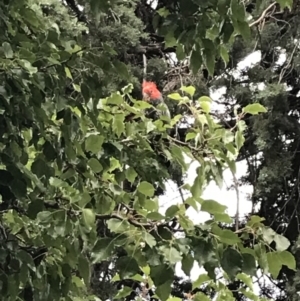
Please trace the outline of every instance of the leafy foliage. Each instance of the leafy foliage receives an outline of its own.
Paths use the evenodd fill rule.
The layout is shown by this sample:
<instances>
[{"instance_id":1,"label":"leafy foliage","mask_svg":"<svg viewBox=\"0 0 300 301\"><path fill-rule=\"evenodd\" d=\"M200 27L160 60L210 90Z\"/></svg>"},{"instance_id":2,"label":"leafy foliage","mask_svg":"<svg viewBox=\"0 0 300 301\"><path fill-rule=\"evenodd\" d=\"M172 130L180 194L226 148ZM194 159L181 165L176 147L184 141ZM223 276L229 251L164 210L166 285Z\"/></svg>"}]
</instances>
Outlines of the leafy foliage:
<instances>
[{"instance_id":1,"label":"leafy foliage","mask_svg":"<svg viewBox=\"0 0 300 301\"><path fill-rule=\"evenodd\" d=\"M244 108L249 105L260 103L267 108L267 112L256 116L246 115L244 119L249 129L245 132L245 142L240 152L238 160L248 165L248 174L240 180L240 185L245 184L253 186L253 193L248 200L253 202L253 213L265 218L264 224L272 228L289 239L291 243L288 250L294 250L298 267L299 263L299 255L297 251L297 241L299 234L298 206L299 196L297 187L299 180L299 75L299 56L297 51L298 43L293 40L300 38L297 29L299 22L294 16L299 15L299 6L297 2L284 3L292 8L281 10L279 5L275 3L259 3L255 1L251 1L246 4L246 10L252 18L252 32L251 39L247 41L237 38L229 49L229 63L225 69L223 65L218 64L217 76L210 80L210 87L215 90L222 87L223 92L219 102L222 106L221 111L226 113L222 116L230 125L234 120L234 109L236 105ZM258 279L261 295L274 298L276 300L295 300L299 298L297 291L299 280L297 273L294 281L295 272L284 267L278 274L277 282L273 279L267 282ZM251 66L243 67L239 64L240 60L253 53L254 50L255 54L248 60L257 59ZM272 245L275 249L276 245L274 241ZM276 256L271 259L274 262ZM272 269L276 270L276 265Z\"/></svg>"}]
</instances>

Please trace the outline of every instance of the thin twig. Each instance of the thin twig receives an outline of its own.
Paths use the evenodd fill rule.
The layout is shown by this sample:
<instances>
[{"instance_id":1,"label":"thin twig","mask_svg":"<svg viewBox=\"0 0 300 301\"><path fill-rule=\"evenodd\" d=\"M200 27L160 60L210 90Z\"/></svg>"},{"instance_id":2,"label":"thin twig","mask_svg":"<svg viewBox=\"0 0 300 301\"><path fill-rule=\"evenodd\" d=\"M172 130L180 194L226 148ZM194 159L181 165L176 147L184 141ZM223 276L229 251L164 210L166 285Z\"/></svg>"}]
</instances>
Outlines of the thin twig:
<instances>
[{"instance_id":1,"label":"thin twig","mask_svg":"<svg viewBox=\"0 0 300 301\"><path fill-rule=\"evenodd\" d=\"M266 8L263 12L261 16L255 21L249 25L251 27L259 23L263 20L270 9L276 5L276 2L274 2Z\"/></svg>"},{"instance_id":2,"label":"thin twig","mask_svg":"<svg viewBox=\"0 0 300 301\"><path fill-rule=\"evenodd\" d=\"M285 75L285 71L288 70L291 65L296 49L299 47L299 42L296 42L290 57L287 61L286 59L286 63L285 65L282 69L280 73L279 80L278 79L278 84L280 84L282 80ZM292 69L291 67L290 69Z\"/></svg>"},{"instance_id":3,"label":"thin twig","mask_svg":"<svg viewBox=\"0 0 300 301\"><path fill-rule=\"evenodd\" d=\"M147 59L145 54L143 54L143 74L144 80L146 80L147 68Z\"/></svg>"},{"instance_id":4,"label":"thin twig","mask_svg":"<svg viewBox=\"0 0 300 301\"><path fill-rule=\"evenodd\" d=\"M240 207L240 198L239 193L238 182L236 176L234 172L232 172L234 183L234 185L236 193L236 203L237 207L236 207L235 224L235 230L238 231L239 229L239 221L240 209L239 211Z\"/></svg>"}]
</instances>

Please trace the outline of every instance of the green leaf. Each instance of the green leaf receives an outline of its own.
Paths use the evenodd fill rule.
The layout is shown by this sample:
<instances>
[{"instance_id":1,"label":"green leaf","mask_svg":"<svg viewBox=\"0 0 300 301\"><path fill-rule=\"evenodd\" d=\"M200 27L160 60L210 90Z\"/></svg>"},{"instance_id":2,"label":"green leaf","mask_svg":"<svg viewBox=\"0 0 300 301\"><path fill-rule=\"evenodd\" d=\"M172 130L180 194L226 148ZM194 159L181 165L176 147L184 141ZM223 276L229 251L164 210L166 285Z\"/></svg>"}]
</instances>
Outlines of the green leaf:
<instances>
[{"instance_id":1,"label":"green leaf","mask_svg":"<svg viewBox=\"0 0 300 301\"><path fill-rule=\"evenodd\" d=\"M7 59L12 59L14 55L13 51L10 44L7 42L3 42L2 45L2 49L3 47L4 54Z\"/></svg>"},{"instance_id":2,"label":"green leaf","mask_svg":"<svg viewBox=\"0 0 300 301\"><path fill-rule=\"evenodd\" d=\"M215 53L211 51L205 51L204 59L205 63L205 64L210 75L212 76L214 75L215 63Z\"/></svg>"},{"instance_id":3,"label":"green leaf","mask_svg":"<svg viewBox=\"0 0 300 301\"><path fill-rule=\"evenodd\" d=\"M37 214L37 220L42 223L48 223L52 220L53 216L52 212L46 211L42 211Z\"/></svg>"},{"instance_id":4,"label":"green leaf","mask_svg":"<svg viewBox=\"0 0 300 301\"><path fill-rule=\"evenodd\" d=\"M199 51L195 50L193 50L190 59L190 64L193 74L196 75L202 65L202 57Z\"/></svg>"},{"instance_id":5,"label":"green leaf","mask_svg":"<svg viewBox=\"0 0 300 301\"><path fill-rule=\"evenodd\" d=\"M217 237L223 242L230 245L233 245L240 242L240 239L233 231L229 230L225 230L227 229L219 231L214 231L215 234L219 236Z\"/></svg>"},{"instance_id":6,"label":"green leaf","mask_svg":"<svg viewBox=\"0 0 300 301\"><path fill-rule=\"evenodd\" d=\"M130 278L130 279L135 280L139 282L143 282L144 280L144 279L141 275L137 274L131 277Z\"/></svg>"},{"instance_id":7,"label":"green leaf","mask_svg":"<svg viewBox=\"0 0 300 301\"><path fill-rule=\"evenodd\" d=\"M146 122L147 134L151 132L156 129L156 127L154 123L153 122L149 120L149 121Z\"/></svg>"},{"instance_id":8,"label":"green leaf","mask_svg":"<svg viewBox=\"0 0 300 301\"><path fill-rule=\"evenodd\" d=\"M132 293L132 288L127 286L123 286L114 297L114 299L118 300L122 299L126 297Z\"/></svg>"},{"instance_id":9,"label":"green leaf","mask_svg":"<svg viewBox=\"0 0 300 301\"><path fill-rule=\"evenodd\" d=\"M172 280L166 280L166 282L160 285L156 288L155 293L159 298L162 301L166 301L168 299L171 292L172 286Z\"/></svg>"},{"instance_id":10,"label":"green leaf","mask_svg":"<svg viewBox=\"0 0 300 301\"><path fill-rule=\"evenodd\" d=\"M281 235L277 234L276 234L274 238L274 240L276 244L276 250L279 251L284 251L289 248L290 244L289 240L285 237Z\"/></svg>"},{"instance_id":11,"label":"green leaf","mask_svg":"<svg viewBox=\"0 0 300 301\"><path fill-rule=\"evenodd\" d=\"M111 238L98 238L98 239L94 247L93 248L93 261L94 263L101 262L108 259L112 255L115 245L114 246L115 240Z\"/></svg>"},{"instance_id":12,"label":"green leaf","mask_svg":"<svg viewBox=\"0 0 300 301\"><path fill-rule=\"evenodd\" d=\"M190 276L190 273L194 265L194 258L189 254L183 254L182 257L182 262L181 260L182 267L181 267L184 273L188 276Z\"/></svg>"},{"instance_id":13,"label":"green leaf","mask_svg":"<svg viewBox=\"0 0 300 301\"><path fill-rule=\"evenodd\" d=\"M54 147L50 142L46 141L44 145L43 146L43 153L45 156L47 160L52 161L56 159L57 158L57 154L56 151L57 151Z\"/></svg>"},{"instance_id":14,"label":"green leaf","mask_svg":"<svg viewBox=\"0 0 300 301\"><path fill-rule=\"evenodd\" d=\"M107 223L108 229L113 232L118 233L123 233L127 231L128 231L130 225L129 225L128 221L124 220L120 220L115 218L112 218L107 221Z\"/></svg>"},{"instance_id":15,"label":"green leaf","mask_svg":"<svg viewBox=\"0 0 300 301\"><path fill-rule=\"evenodd\" d=\"M36 271L35 266L33 259L26 251L21 250L20 249L17 253L18 258L22 261L22 264L26 264L28 268L29 268L33 271Z\"/></svg>"},{"instance_id":16,"label":"green leaf","mask_svg":"<svg viewBox=\"0 0 300 301\"><path fill-rule=\"evenodd\" d=\"M240 150L243 145L245 141L245 139L241 132L238 130L235 135L235 141L237 149Z\"/></svg>"},{"instance_id":17,"label":"green leaf","mask_svg":"<svg viewBox=\"0 0 300 301\"><path fill-rule=\"evenodd\" d=\"M262 231L264 240L269 244L274 240L276 233L274 230L269 227L265 227L267 228L263 228Z\"/></svg>"},{"instance_id":18,"label":"green leaf","mask_svg":"<svg viewBox=\"0 0 300 301\"><path fill-rule=\"evenodd\" d=\"M214 220L220 222L230 224L234 221L233 220L227 213L214 213Z\"/></svg>"},{"instance_id":19,"label":"green leaf","mask_svg":"<svg viewBox=\"0 0 300 301\"><path fill-rule=\"evenodd\" d=\"M126 65L124 63L117 60L115 60L113 64L116 69L118 75L119 74L123 79L128 80L129 76L128 70Z\"/></svg>"},{"instance_id":20,"label":"green leaf","mask_svg":"<svg viewBox=\"0 0 300 301\"><path fill-rule=\"evenodd\" d=\"M247 127L247 126L244 120L239 120L237 123L237 127L240 132L243 133Z\"/></svg>"},{"instance_id":21,"label":"green leaf","mask_svg":"<svg viewBox=\"0 0 300 301\"><path fill-rule=\"evenodd\" d=\"M112 200L109 196L105 195L98 195L96 198L97 202L96 206L98 214L111 214L116 204L115 204L114 200Z\"/></svg>"},{"instance_id":22,"label":"green leaf","mask_svg":"<svg viewBox=\"0 0 300 301\"><path fill-rule=\"evenodd\" d=\"M215 256L215 250L211 242L212 241L205 241L204 239L200 238L199 239L195 239L194 244L193 242L194 256L195 260L197 260L200 266L201 266L207 262L211 261Z\"/></svg>"},{"instance_id":23,"label":"green leaf","mask_svg":"<svg viewBox=\"0 0 300 301\"><path fill-rule=\"evenodd\" d=\"M202 97L199 99L200 105L203 111L208 114L209 112L210 114L211 108L211 100L209 98L210 97L204 97L206 96ZM210 100L209 102L208 99Z\"/></svg>"},{"instance_id":24,"label":"green leaf","mask_svg":"<svg viewBox=\"0 0 300 301\"><path fill-rule=\"evenodd\" d=\"M174 276L174 271L172 268L165 264L159 264L161 265L151 266L150 269L150 276L154 283L154 285L158 287L159 286L167 282L173 282ZM170 286L171 288L171 283Z\"/></svg>"},{"instance_id":25,"label":"green leaf","mask_svg":"<svg viewBox=\"0 0 300 301\"><path fill-rule=\"evenodd\" d=\"M36 199L31 202L30 203L28 207L28 217L32 219L33 219L37 218L37 214L43 211L44 210L44 206L43 202L39 199ZM50 217L48 221L52 219Z\"/></svg>"},{"instance_id":26,"label":"green leaf","mask_svg":"<svg viewBox=\"0 0 300 301\"><path fill-rule=\"evenodd\" d=\"M242 252L243 262L242 271L246 274L251 276L255 276L257 272L257 268L255 259L251 254L243 253Z\"/></svg>"},{"instance_id":27,"label":"green leaf","mask_svg":"<svg viewBox=\"0 0 300 301\"><path fill-rule=\"evenodd\" d=\"M177 101L182 100L182 96L178 93L171 93L173 94L169 94L168 97L169 98L175 100L179 100Z\"/></svg>"},{"instance_id":28,"label":"green leaf","mask_svg":"<svg viewBox=\"0 0 300 301\"><path fill-rule=\"evenodd\" d=\"M91 96L90 97L90 92L89 88L85 83L81 83L80 89L81 91L81 93L86 103L89 101Z\"/></svg>"},{"instance_id":29,"label":"green leaf","mask_svg":"<svg viewBox=\"0 0 300 301\"><path fill-rule=\"evenodd\" d=\"M99 161L95 158L91 158L88 162L87 164L88 164L94 173L98 173L102 171L103 169L103 168Z\"/></svg>"},{"instance_id":30,"label":"green leaf","mask_svg":"<svg viewBox=\"0 0 300 301\"><path fill-rule=\"evenodd\" d=\"M203 293L202 292L198 292L193 296L193 300L196 301L211 301L211 299Z\"/></svg>"},{"instance_id":31,"label":"green leaf","mask_svg":"<svg viewBox=\"0 0 300 301\"><path fill-rule=\"evenodd\" d=\"M280 260L282 264L282 265L286 265L289 269L294 270L296 270L296 263L295 258L291 253L287 251L283 251L278 253Z\"/></svg>"},{"instance_id":32,"label":"green leaf","mask_svg":"<svg viewBox=\"0 0 300 301\"><path fill-rule=\"evenodd\" d=\"M261 269L266 273L268 272L268 261L267 257L266 248L264 244L263 243L259 243L255 245L254 246L255 253L257 260L258 258L258 264L259 264Z\"/></svg>"},{"instance_id":33,"label":"green leaf","mask_svg":"<svg viewBox=\"0 0 300 301\"><path fill-rule=\"evenodd\" d=\"M193 97L196 89L192 86L185 86L181 87L181 90L188 94L192 97Z\"/></svg>"},{"instance_id":34,"label":"green leaf","mask_svg":"<svg viewBox=\"0 0 300 301\"><path fill-rule=\"evenodd\" d=\"M86 286L89 286L90 280L90 264L86 257L82 255L79 258L78 262L78 266L79 272L84 281Z\"/></svg>"},{"instance_id":35,"label":"green leaf","mask_svg":"<svg viewBox=\"0 0 300 301\"><path fill-rule=\"evenodd\" d=\"M63 68L65 69L65 73L68 78L72 80L73 80L73 78L69 68L67 67Z\"/></svg>"},{"instance_id":36,"label":"green leaf","mask_svg":"<svg viewBox=\"0 0 300 301\"><path fill-rule=\"evenodd\" d=\"M196 199L192 197L187 197L189 198L185 199L185 204L187 204L191 206L196 212L199 210L197 203L197 200Z\"/></svg>"},{"instance_id":37,"label":"green leaf","mask_svg":"<svg viewBox=\"0 0 300 301\"><path fill-rule=\"evenodd\" d=\"M21 198L25 197L27 193L27 189L26 184L22 181L16 178L11 182L10 187L12 191L17 198Z\"/></svg>"},{"instance_id":38,"label":"green leaf","mask_svg":"<svg viewBox=\"0 0 300 301\"><path fill-rule=\"evenodd\" d=\"M247 225L248 227L255 228L258 226L261 226L263 221L266 219L261 217L260 217L256 215L252 215L254 216L251 216L250 220L248 220Z\"/></svg>"},{"instance_id":39,"label":"green leaf","mask_svg":"<svg viewBox=\"0 0 300 301\"><path fill-rule=\"evenodd\" d=\"M123 114L115 114L113 118L113 124L112 128L115 133L116 133L118 138L125 132L125 127L124 123L125 115Z\"/></svg>"},{"instance_id":40,"label":"green leaf","mask_svg":"<svg viewBox=\"0 0 300 301\"><path fill-rule=\"evenodd\" d=\"M159 205L157 199L152 200L148 199L145 203L144 205L144 209L148 210L146 211L154 212L158 210L159 209Z\"/></svg>"},{"instance_id":41,"label":"green leaf","mask_svg":"<svg viewBox=\"0 0 300 301\"><path fill-rule=\"evenodd\" d=\"M224 44L220 45L220 55L223 61L224 61L225 67L226 67L229 61L229 56L228 51L224 45L222 45Z\"/></svg>"},{"instance_id":42,"label":"green leaf","mask_svg":"<svg viewBox=\"0 0 300 301\"><path fill-rule=\"evenodd\" d=\"M231 37L234 32L234 28L232 24L228 21L226 23L225 21L222 27L222 31L221 31L223 35L223 43L228 43L231 38Z\"/></svg>"},{"instance_id":43,"label":"green leaf","mask_svg":"<svg viewBox=\"0 0 300 301\"><path fill-rule=\"evenodd\" d=\"M221 204L213 200L204 200L201 205L201 211L207 212L211 214L224 214L224 213L227 208L227 206Z\"/></svg>"},{"instance_id":44,"label":"green leaf","mask_svg":"<svg viewBox=\"0 0 300 301\"><path fill-rule=\"evenodd\" d=\"M20 67L21 65L28 73L32 75L33 74L37 73L38 69L37 68L32 66L32 65L29 61L22 59L23 60L19 60Z\"/></svg>"},{"instance_id":45,"label":"green leaf","mask_svg":"<svg viewBox=\"0 0 300 301\"><path fill-rule=\"evenodd\" d=\"M207 96L203 96L201 97L200 97L198 101L201 103L202 102L207 102L211 103L212 101L213 100L209 97Z\"/></svg>"},{"instance_id":46,"label":"green leaf","mask_svg":"<svg viewBox=\"0 0 300 301\"><path fill-rule=\"evenodd\" d=\"M165 219L165 216L164 216L158 212L152 212L148 214L147 217L147 218L151 220L158 221Z\"/></svg>"},{"instance_id":47,"label":"green leaf","mask_svg":"<svg viewBox=\"0 0 300 301\"><path fill-rule=\"evenodd\" d=\"M235 19L240 21L244 21L245 19L245 8L243 4L243 3L238 0L231 0L231 6L230 4L231 12L232 14Z\"/></svg>"},{"instance_id":48,"label":"green leaf","mask_svg":"<svg viewBox=\"0 0 300 301\"><path fill-rule=\"evenodd\" d=\"M177 44L176 51L176 56L179 61L184 60L186 57L184 50L184 48L182 44Z\"/></svg>"},{"instance_id":49,"label":"green leaf","mask_svg":"<svg viewBox=\"0 0 300 301\"><path fill-rule=\"evenodd\" d=\"M170 297L170 298L166 300L168 301L182 301L182 299L177 297Z\"/></svg>"},{"instance_id":50,"label":"green leaf","mask_svg":"<svg viewBox=\"0 0 300 301\"><path fill-rule=\"evenodd\" d=\"M177 45L177 42L174 36L174 33L170 32L172 31L167 31L169 32L164 36L165 40L165 47L173 47Z\"/></svg>"},{"instance_id":51,"label":"green leaf","mask_svg":"<svg viewBox=\"0 0 300 301\"><path fill-rule=\"evenodd\" d=\"M201 274L197 279L197 280L193 282L193 284L192 289L199 288L202 284L206 282L211 281L211 278L206 274Z\"/></svg>"},{"instance_id":52,"label":"green leaf","mask_svg":"<svg viewBox=\"0 0 300 301\"><path fill-rule=\"evenodd\" d=\"M54 187L60 187L60 188L64 187L68 187L68 184L60 179L55 177L51 177L49 180L49 183Z\"/></svg>"},{"instance_id":53,"label":"green leaf","mask_svg":"<svg viewBox=\"0 0 300 301\"><path fill-rule=\"evenodd\" d=\"M154 189L153 185L148 182L144 181L142 181L139 185L137 189L138 189L138 191L145 195L149 197L153 197L155 189L154 191Z\"/></svg>"},{"instance_id":54,"label":"green leaf","mask_svg":"<svg viewBox=\"0 0 300 301\"><path fill-rule=\"evenodd\" d=\"M293 4L293 0L276 0L276 2L280 4L280 6L281 10L282 10L287 7L287 8L291 9Z\"/></svg>"},{"instance_id":55,"label":"green leaf","mask_svg":"<svg viewBox=\"0 0 300 301\"><path fill-rule=\"evenodd\" d=\"M176 248L172 247L161 247L160 250L163 251L164 257L171 265L180 262L182 260L182 256L181 256L179 251Z\"/></svg>"},{"instance_id":56,"label":"green leaf","mask_svg":"<svg viewBox=\"0 0 300 301\"><path fill-rule=\"evenodd\" d=\"M179 207L177 205L173 205L169 207L166 211L165 216L169 218L173 218L179 210Z\"/></svg>"},{"instance_id":57,"label":"green leaf","mask_svg":"<svg viewBox=\"0 0 300 301\"><path fill-rule=\"evenodd\" d=\"M126 169L125 172L126 179L131 183L133 183L137 176L137 174L135 170L131 167L130 167Z\"/></svg>"},{"instance_id":58,"label":"green leaf","mask_svg":"<svg viewBox=\"0 0 300 301\"><path fill-rule=\"evenodd\" d=\"M197 135L197 133L193 132L189 132L191 133L187 133L185 140L186 141L188 141L194 139Z\"/></svg>"},{"instance_id":59,"label":"green leaf","mask_svg":"<svg viewBox=\"0 0 300 301\"><path fill-rule=\"evenodd\" d=\"M281 262L280 257L277 252L269 252L265 255L267 255L267 259L269 270L269 271L271 274L275 279L277 278L280 271L282 267L282 263Z\"/></svg>"},{"instance_id":60,"label":"green leaf","mask_svg":"<svg viewBox=\"0 0 300 301\"><path fill-rule=\"evenodd\" d=\"M89 202L90 204L91 198L91 197L89 193L87 192L83 192L82 194L81 192L80 198L78 203L80 207L85 207Z\"/></svg>"},{"instance_id":61,"label":"green leaf","mask_svg":"<svg viewBox=\"0 0 300 301\"><path fill-rule=\"evenodd\" d=\"M154 107L152 106L153 105L145 101L135 101L134 105L134 109L135 108L142 110Z\"/></svg>"},{"instance_id":62,"label":"green leaf","mask_svg":"<svg viewBox=\"0 0 300 301\"><path fill-rule=\"evenodd\" d=\"M172 154L174 159L178 162L183 169L184 170L186 170L187 166L187 165L184 158L183 153L183 149L175 145L172 145L170 148L171 154Z\"/></svg>"},{"instance_id":63,"label":"green leaf","mask_svg":"<svg viewBox=\"0 0 300 301\"><path fill-rule=\"evenodd\" d=\"M200 166L201 167L197 167L196 171L197 173L197 177L196 177L192 186L191 189L192 196L196 199L197 199L201 196L203 189L205 179L204 176L204 171L202 167Z\"/></svg>"},{"instance_id":64,"label":"green leaf","mask_svg":"<svg viewBox=\"0 0 300 301\"><path fill-rule=\"evenodd\" d=\"M83 220L88 229L89 229L95 226L95 221L96 217L94 212L92 212L94 211L88 208L84 208L83 210L82 208L82 212Z\"/></svg>"},{"instance_id":65,"label":"green leaf","mask_svg":"<svg viewBox=\"0 0 300 301\"><path fill-rule=\"evenodd\" d=\"M133 86L130 82L129 84L122 88L122 91L124 94L128 94L132 93L134 87Z\"/></svg>"},{"instance_id":66,"label":"green leaf","mask_svg":"<svg viewBox=\"0 0 300 301\"><path fill-rule=\"evenodd\" d=\"M111 94L107 99L107 104L118 105L122 104L124 101L123 97L121 96L119 92L118 92Z\"/></svg>"},{"instance_id":67,"label":"green leaf","mask_svg":"<svg viewBox=\"0 0 300 301\"><path fill-rule=\"evenodd\" d=\"M254 103L254 104L247 105L247 106L243 108L243 112L246 113L253 114L251 115L256 115L260 113L264 113L268 111L262 106L262 105L258 103Z\"/></svg>"},{"instance_id":68,"label":"green leaf","mask_svg":"<svg viewBox=\"0 0 300 301\"><path fill-rule=\"evenodd\" d=\"M145 242L149 245L150 248L154 247L156 245L156 241L154 237L150 234L146 232L143 233Z\"/></svg>"},{"instance_id":69,"label":"green leaf","mask_svg":"<svg viewBox=\"0 0 300 301\"><path fill-rule=\"evenodd\" d=\"M231 131L227 131L227 129L222 136L222 138L223 142L227 145L225 146L228 147L228 144L234 141L234 136L232 132ZM235 153L234 151L233 153Z\"/></svg>"},{"instance_id":70,"label":"green leaf","mask_svg":"<svg viewBox=\"0 0 300 301\"><path fill-rule=\"evenodd\" d=\"M223 253L223 255L221 259L221 265L224 270L227 274L231 280L233 280L237 274L241 271L243 262L241 254L236 250L232 248L227 248Z\"/></svg>"},{"instance_id":71,"label":"green leaf","mask_svg":"<svg viewBox=\"0 0 300 301\"><path fill-rule=\"evenodd\" d=\"M167 17L170 13L170 12L166 7L162 7L162 8L157 9L157 13L161 16L163 17Z\"/></svg>"},{"instance_id":72,"label":"green leaf","mask_svg":"<svg viewBox=\"0 0 300 301\"><path fill-rule=\"evenodd\" d=\"M248 22L244 21L239 21L238 19L237 24L237 28L239 32L245 40L250 40L251 36L251 32Z\"/></svg>"},{"instance_id":73,"label":"green leaf","mask_svg":"<svg viewBox=\"0 0 300 301\"><path fill-rule=\"evenodd\" d=\"M252 290L253 290L253 285L252 278L248 275L244 273L239 273L236 277L236 279L238 279L242 281Z\"/></svg>"},{"instance_id":74,"label":"green leaf","mask_svg":"<svg viewBox=\"0 0 300 301\"><path fill-rule=\"evenodd\" d=\"M102 145L104 141L104 138L98 134L92 134L88 136L85 141L85 147L86 151L89 151L95 154L96 154L102 150Z\"/></svg>"}]
</instances>

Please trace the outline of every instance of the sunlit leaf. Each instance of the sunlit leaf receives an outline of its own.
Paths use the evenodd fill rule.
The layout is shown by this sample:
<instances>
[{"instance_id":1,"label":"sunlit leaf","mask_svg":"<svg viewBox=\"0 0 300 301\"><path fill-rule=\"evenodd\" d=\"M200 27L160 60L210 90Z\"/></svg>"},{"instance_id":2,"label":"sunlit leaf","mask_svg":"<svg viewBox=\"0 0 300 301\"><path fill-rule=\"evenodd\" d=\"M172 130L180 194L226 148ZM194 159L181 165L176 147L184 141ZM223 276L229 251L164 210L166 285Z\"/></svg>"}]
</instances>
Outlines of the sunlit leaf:
<instances>
[{"instance_id":1,"label":"sunlit leaf","mask_svg":"<svg viewBox=\"0 0 300 301\"><path fill-rule=\"evenodd\" d=\"M196 89L192 86L185 86L181 87L181 90L188 94L192 97L193 97Z\"/></svg>"},{"instance_id":2,"label":"sunlit leaf","mask_svg":"<svg viewBox=\"0 0 300 301\"><path fill-rule=\"evenodd\" d=\"M251 104L246 106L246 107L243 108L243 112L246 113L248 113L254 115L261 113L264 113L268 111L263 107L263 106L258 103L254 103L256 104Z\"/></svg>"},{"instance_id":3,"label":"sunlit leaf","mask_svg":"<svg viewBox=\"0 0 300 301\"><path fill-rule=\"evenodd\" d=\"M90 151L95 154L101 151L103 142L104 142L104 138L102 136L94 134L92 134L87 137L85 141L85 147L87 151Z\"/></svg>"},{"instance_id":4,"label":"sunlit leaf","mask_svg":"<svg viewBox=\"0 0 300 301\"><path fill-rule=\"evenodd\" d=\"M82 209L83 220L86 226L89 228L93 227L95 224L95 214L92 209L87 208L83 208L85 209Z\"/></svg>"},{"instance_id":5,"label":"sunlit leaf","mask_svg":"<svg viewBox=\"0 0 300 301\"><path fill-rule=\"evenodd\" d=\"M145 181L144 181L140 183L138 187L138 191L142 193L147 196L152 197L154 194L154 189L153 185Z\"/></svg>"},{"instance_id":6,"label":"sunlit leaf","mask_svg":"<svg viewBox=\"0 0 300 301\"><path fill-rule=\"evenodd\" d=\"M290 245L290 241L285 237L281 235L277 234L274 236L274 240L276 243L276 250L279 251L285 251Z\"/></svg>"}]
</instances>

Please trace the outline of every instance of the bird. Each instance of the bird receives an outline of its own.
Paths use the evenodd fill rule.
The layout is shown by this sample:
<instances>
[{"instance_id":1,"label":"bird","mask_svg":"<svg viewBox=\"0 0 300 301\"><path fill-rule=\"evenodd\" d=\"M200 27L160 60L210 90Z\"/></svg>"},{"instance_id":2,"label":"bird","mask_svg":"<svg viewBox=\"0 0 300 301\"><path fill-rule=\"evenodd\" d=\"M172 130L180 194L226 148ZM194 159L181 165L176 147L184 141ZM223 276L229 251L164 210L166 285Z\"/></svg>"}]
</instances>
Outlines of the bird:
<instances>
[{"instance_id":1,"label":"bird","mask_svg":"<svg viewBox=\"0 0 300 301\"><path fill-rule=\"evenodd\" d=\"M171 118L169 109L165 103L161 93L158 89L156 84L154 82L150 81L146 81L144 80L142 84L142 90L143 100L149 103L155 107L161 105L162 108L158 108L159 113L170 118Z\"/></svg>"}]
</instances>

